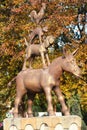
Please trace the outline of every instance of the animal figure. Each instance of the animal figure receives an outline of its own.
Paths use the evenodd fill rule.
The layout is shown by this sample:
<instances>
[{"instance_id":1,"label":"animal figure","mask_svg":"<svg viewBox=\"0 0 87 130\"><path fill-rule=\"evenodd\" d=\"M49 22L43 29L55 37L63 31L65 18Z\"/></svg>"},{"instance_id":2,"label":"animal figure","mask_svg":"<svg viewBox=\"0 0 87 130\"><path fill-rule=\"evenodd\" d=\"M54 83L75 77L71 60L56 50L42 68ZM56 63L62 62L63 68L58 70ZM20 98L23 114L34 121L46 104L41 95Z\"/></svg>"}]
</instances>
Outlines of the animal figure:
<instances>
[{"instance_id":1,"label":"animal figure","mask_svg":"<svg viewBox=\"0 0 87 130\"><path fill-rule=\"evenodd\" d=\"M29 68L33 68L31 66L31 63L34 57L37 56L41 55L43 65L44 69L46 67L45 58L46 56L47 63L49 66L50 62L48 54L48 47L53 44L55 38L53 37L55 36L51 36L51 34L49 37L48 35L42 44L28 44L28 43L25 38L25 42L26 46L27 44L26 53L23 66L22 70L25 70L26 68L26 61L29 60Z\"/></svg>"},{"instance_id":2,"label":"animal figure","mask_svg":"<svg viewBox=\"0 0 87 130\"><path fill-rule=\"evenodd\" d=\"M30 40L29 43L31 44L33 40L37 35L39 38L40 43L42 43L41 36L43 36L44 32L47 32L48 30L48 28L46 27L40 28L42 27L36 27L31 33L29 36Z\"/></svg>"},{"instance_id":3,"label":"animal figure","mask_svg":"<svg viewBox=\"0 0 87 130\"><path fill-rule=\"evenodd\" d=\"M46 3L42 3L42 6L39 12L37 13L35 10L31 11L30 15L29 16L33 22L36 22L38 24L43 18L46 7Z\"/></svg>"},{"instance_id":4,"label":"animal figure","mask_svg":"<svg viewBox=\"0 0 87 130\"><path fill-rule=\"evenodd\" d=\"M62 75L63 71L66 71L71 73L78 77L82 76L81 75L81 71L77 64L76 63L76 59L75 61L74 55L76 54L77 50L75 50L75 51L69 54L65 53L67 52L65 50L64 56L61 56L53 60L53 61L49 66L48 68L44 69L27 69L24 71L19 72L17 76L16 77L16 94L14 112L14 117L18 117L18 107L22 99L23 95L27 94L28 96L28 108L27 112L29 117L32 116L33 116L32 107L33 101L36 94L37 93L45 92L46 100L48 105L47 110L49 115L51 116L55 115L53 109L52 100L51 91L53 90L58 98L58 100L60 103L62 107L62 111L64 115L70 115L69 109L68 108L65 103L64 98L61 91L59 87L60 81L60 76Z\"/></svg>"}]
</instances>

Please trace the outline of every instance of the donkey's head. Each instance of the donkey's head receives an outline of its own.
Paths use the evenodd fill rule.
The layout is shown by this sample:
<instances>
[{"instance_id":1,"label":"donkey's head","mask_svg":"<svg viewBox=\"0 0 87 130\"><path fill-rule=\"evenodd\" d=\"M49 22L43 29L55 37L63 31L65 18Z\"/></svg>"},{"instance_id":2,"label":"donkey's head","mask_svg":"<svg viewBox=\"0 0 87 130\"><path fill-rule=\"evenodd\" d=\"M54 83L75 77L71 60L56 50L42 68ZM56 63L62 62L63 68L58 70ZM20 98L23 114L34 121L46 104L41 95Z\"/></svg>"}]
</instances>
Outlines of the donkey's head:
<instances>
[{"instance_id":1,"label":"donkey's head","mask_svg":"<svg viewBox=\"0 0 87 130\"><path fill-rule=\"evenodd\" d=\"M81 77L81 71L76 62L76 58L75 60L74 56L76 53L78 49L75 50L75 51L69 54L68 55L65 51L64 56L63 58L62 56L63 60L62 66L63 70L67 71L73 74L78 77Z\"/></svg>"}]
</instances>

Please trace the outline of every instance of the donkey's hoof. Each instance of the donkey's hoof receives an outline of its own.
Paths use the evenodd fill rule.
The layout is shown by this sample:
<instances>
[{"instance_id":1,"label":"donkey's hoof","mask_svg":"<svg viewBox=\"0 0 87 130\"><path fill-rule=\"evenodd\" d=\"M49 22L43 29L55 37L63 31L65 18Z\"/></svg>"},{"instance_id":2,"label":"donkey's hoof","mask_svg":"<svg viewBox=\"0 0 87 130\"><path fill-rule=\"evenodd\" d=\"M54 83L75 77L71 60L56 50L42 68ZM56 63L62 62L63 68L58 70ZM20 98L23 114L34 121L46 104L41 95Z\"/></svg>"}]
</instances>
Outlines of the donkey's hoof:
<instances>
[{"instance_id":1,"label":"donkey's hoof","mask_svg":"<svg viewBox=\"0 0 87 130\"><path fill-rule=\"evenodd\" d=\"M23 70L21 71L24 71L28 68L25 67L21 69Z\"/></svg>"},{"instance_id":2,"label":"donkey's hoof","mask_svg":"<svg viewBox=\"0 0 87 130\"><path fill-rule=\"evenodd\" d=\"M68 112L69 111L65 112L65 116L69 116L71 114Z\"/></svg>"},{"instance_id":3,"label":"donkey's hoof","mask_svg":"<svg viewBox=\"0 0 87 130\"><path fill-rule=\"evenodd\" d=\"M14 113L13 116L14 118L18 118L20 116L16 113Z\"/></svg>"},{"instance_id":4,"label":"donkey's hoof","mask_svg":"<svg viewBox=\"0 0 87 130\"><path fill-rule=\"evenodd\" d=\"M43 69L47 69L47 66L43 66Z\"/></svg>"},{"instance_id":5,"label":"donkey's hoof","mask_svg":"<svg viewBox=\"0 0 87 130\"><path fill-rule=\"evenodd\" d=\"M33 117L33 113L28 113L28 117L31 118L29 117Z\"/></svg>"},{"instance_id":6,"label":"donkey's hoof","mask_svg":"<svg viewBox=\"0 0 87 130\"><path fill-rule=\"evenodd\" d=\"M55 112L51 112L47 114L50 116L56 116Z\"/></svg>"}]
</instances>

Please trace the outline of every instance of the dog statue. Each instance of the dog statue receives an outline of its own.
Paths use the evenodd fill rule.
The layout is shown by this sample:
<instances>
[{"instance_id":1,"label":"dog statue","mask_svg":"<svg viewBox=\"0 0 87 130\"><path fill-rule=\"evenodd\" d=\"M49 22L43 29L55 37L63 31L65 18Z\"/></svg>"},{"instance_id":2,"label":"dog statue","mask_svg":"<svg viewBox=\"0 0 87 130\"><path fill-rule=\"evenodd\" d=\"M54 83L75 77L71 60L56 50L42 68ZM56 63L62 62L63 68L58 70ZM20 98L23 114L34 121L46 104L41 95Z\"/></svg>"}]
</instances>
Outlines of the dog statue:
<instances>
[{"instance_id":1,"label":"dog statue","mask_svg":"<svg viewBox=\"0 0 87 130\"><path fill-rule=\"evenodd\" d=\"M29 44L26 39L25 37L25 43L27 47L26 49L26 53L23 66L22 69L23 70L27 69L26 68L26 61L29 60L29 68L33 68L31 66L32 60L36 57L34 56L38 56L41 55L43 66L43 68L46 68L47 66L45 60L46 57L47 63L49 66L50 62L48 54L48 47L52 45L55 39L54 36L50 35L51 36L47 36L45 40L44 38L44 42L41 44Z\"/></svg>"}]
</instances>

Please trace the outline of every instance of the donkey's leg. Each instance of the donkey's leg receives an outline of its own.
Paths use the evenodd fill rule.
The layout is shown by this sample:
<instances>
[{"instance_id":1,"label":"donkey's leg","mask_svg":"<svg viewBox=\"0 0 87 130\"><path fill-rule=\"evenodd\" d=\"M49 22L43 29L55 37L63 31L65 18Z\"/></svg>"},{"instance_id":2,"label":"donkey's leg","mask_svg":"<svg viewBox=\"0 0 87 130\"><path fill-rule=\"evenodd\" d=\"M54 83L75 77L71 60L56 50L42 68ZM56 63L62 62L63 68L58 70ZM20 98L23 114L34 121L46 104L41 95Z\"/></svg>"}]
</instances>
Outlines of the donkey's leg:
<instances>
[{"instance_id":1,"label":"donkey's leg","mask_svg":"<svg viewBox=\"0 0 87 130\"><path fill-rule=\"evenodd\" d=\"M18 107L21 101L21 98L17 96L16 95L15 102L15 106L13 112L14 117L18 117Z\"/></svg>"},{"instance_id":2,"label":"donkey's leg","mask_svg":"<svg viewBox=\"0 0 87 130\"><path fill-rule=\"evenodd\" d=\"M18 108L20 103L23 96L27 91L24 87L23 82L21 79L22 78L18 78L16 81L17 85L16 88L16 92L15 105L13 113L14 117L18 117Z\"/></svg>"},{"instance_id":3,"label":"donkey's leg","mask_svg":"<svg viewBox=\"0 0 87 130\"><path fill-rule=\"evenodd\" d=\"M45 95L46 93L46 98L48 105L47 111L48 111L49 116L51 116L55 115L54 111L53 111L52 98L51 91L50 87L46 87L46 89L44 89Z\"/></svg>"},{"instance_id":4,"label":"donkey's leg","mask_svg":"<svg viewBox=\"0 0 87 130\"><path fill-rule=\"evenodd\" d=\"M64 98L61 91L59 87L56 87L54 90L57 96L60 103L62 107L62 111L64 114L65 115L70 115L70 113L68 108L65 103Z\"/></svg>"},{"instance_id":5,"label":"donkey's leg","mask_svg":"<svg viewBox=\"0 0 87 130\"><path fill-rule=\"evenodd\" d=\"M18 117L18 108L22 98L25 93L20 93L22 94L17 93L15 101L15 105L13 113L14 117Z\"/></svg>"},{"instance_id":6,"label":"donkey's leg","mask_svg":"<svg viewBox=\"0 0 87 130\"><path fill-rule=\"evenodd\" d=\"M41 34L39 34L39 39L41 45L42 43Z\"/></svg>"},{"instance_id":7,"label":"donkey's leg","mask_svg":"<svg viewBox=\"0 0 87 130\"><path fill-rule=\"evenodd\" d=\"M27 111L28 117L32 117L33 115L32 107L34 98L35 96L35 94L27 93L28 97L28 110Z\"/></svg>"}]
</instances>

